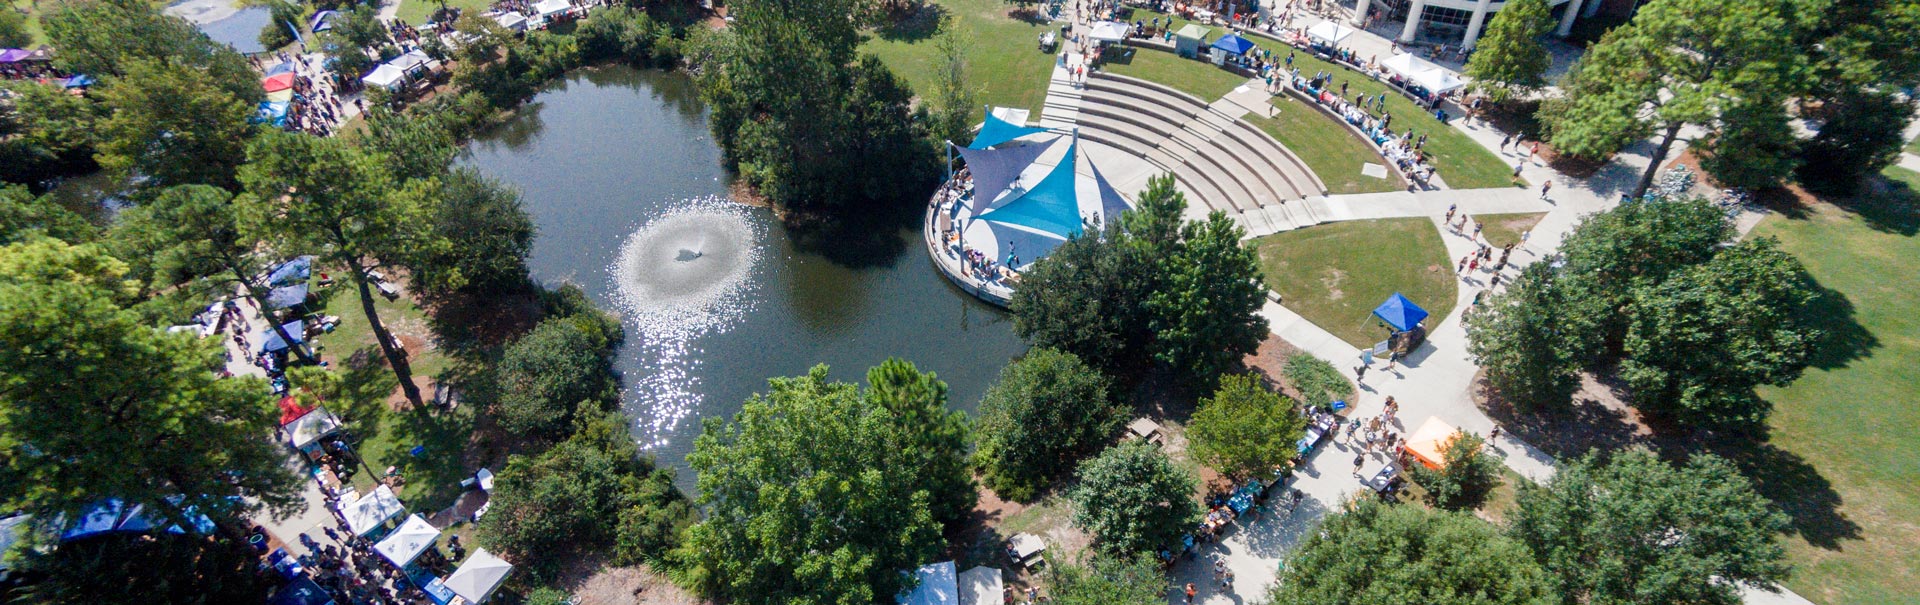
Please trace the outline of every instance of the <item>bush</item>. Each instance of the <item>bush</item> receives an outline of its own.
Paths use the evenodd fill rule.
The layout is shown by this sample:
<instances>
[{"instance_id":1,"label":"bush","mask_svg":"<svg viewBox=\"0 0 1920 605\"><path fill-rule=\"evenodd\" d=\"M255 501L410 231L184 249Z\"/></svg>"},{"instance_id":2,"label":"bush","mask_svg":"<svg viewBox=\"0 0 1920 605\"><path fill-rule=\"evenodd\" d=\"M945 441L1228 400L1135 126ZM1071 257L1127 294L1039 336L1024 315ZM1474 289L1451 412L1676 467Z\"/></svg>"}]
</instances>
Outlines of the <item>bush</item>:
<instances>
[{"instance_id":1,"label":"bush","mask_svg":"<svg viewBox=\"0 0 1920 605\"><path fill-rule=\"evenodd\" d=\"M1563 602L1553 598L1551 580L1526 547L1491 524L1461 513L1439 511L1413 506L1392 506L1371 498L1358 500L1344 511L1327 517L1316 531L1308 533L1281 566L1278 580L1269 591L1266 602L1275 605L1318 605L1338 603L1471 603L1477 605L1543 605ZM1609 601L1611 603L1686 601Z\"/></svg>"},{"instance_id":2,"label":"bush","mask_svg":"<svg viewBox=\"0 0 1920 605\"><path fill-rule=\"evenodd\" d=\"M1123 409L1109 399L1107 378L1071 354L1047 348L1035 348L1006 367L981 401L976 462L988 487L1005 499L1031 502L1052 480L1070 471L1081 458L1095 452L1118 432L1123 422Z\"/></svg>"},{"instance_id":3,"label":"bush","mask_svg":"<svg viewBox=\"0 0 1920 605\"><path fill-rule=\"evenodd\" d=\"M1192 456L1225 475L1238 479L1266 475L1289 462L1297 454L1296 443L1305 433L1306 418L1297 412L1294 405L1264 387L1251 375L1239 374L1222 377L1221 385L1211 398L1203 399L1188 424L1187 431Z\"/></svg>"},{"instance_id":4,"label":"bush","mask_svg":"<svg viewBox=\"0 0 1920 605\"><path fill-rule=\"evenodd\" d=\"M493 414L503 430L538 441L556 439L565 435L576 416L596 417L609 409L618 396L616 381L611 364L614 349L620 341L615 323L611 334L606 325L611 320L590 314L550 317L507 347L497 369L498 394Z\"/></svg>"},{"instance_id":5,"label":"bush","mask_svg":"<svg viewBox=\"0 0 1920 605\"><path fill-rule=\"evenodd\" d=\"M1107 552L1131 556L1145 554L1176 544L1180 536L1199 520L1200 508L1194 498L1199 483L1192 474L1177 466L1156 445L1143 441L1129 441L1110 448L1080 465L1077 475L1079 482L1067 495L1074 505L1072 523L1095 536L1100 547Z\"/></svg>"},{"instance_id":6,"label":"bush","mask_svg":"<svg viewBox=\"0 0 1920 605\"><path fill-rule=\"evenodd\" d=\"M1301 396L1303 404L1314 407L1326 408L1334 401L1347 399L1354 394L1354 386L1330 363L1305 352L1298 352L1289 357L1282 371L1283 377Z\"/></svg>"},{"instance_id":7,"label":"bush","mask_svg":"<svg viewBox=\"0 0 1920 605\"><path fill-rule=\"evenodd\" d=\"M1411 465L1409 471L1415 481L1427 491L1427 500L1430 505L1449 510L1460 511L1476 509L1485 502L1492 490L1500 484L1502 464L1485 452L1485 441L1479 436L1459 430L1440 447L1444 462L1443 468L1436 471L1419 464Z\"/></svg>"}]
</instances>

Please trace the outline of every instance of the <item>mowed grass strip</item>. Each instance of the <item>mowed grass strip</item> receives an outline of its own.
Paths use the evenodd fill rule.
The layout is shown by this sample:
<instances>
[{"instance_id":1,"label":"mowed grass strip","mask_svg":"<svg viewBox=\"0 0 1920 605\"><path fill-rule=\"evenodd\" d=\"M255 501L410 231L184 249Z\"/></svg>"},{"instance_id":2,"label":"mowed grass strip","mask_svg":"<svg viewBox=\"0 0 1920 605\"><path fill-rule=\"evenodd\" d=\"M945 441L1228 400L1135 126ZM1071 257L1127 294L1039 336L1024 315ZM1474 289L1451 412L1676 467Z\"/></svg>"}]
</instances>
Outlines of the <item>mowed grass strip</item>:
<instances>
[{"instance_id":1,"label":"mowed grass strip","mask_svg":"<svg viewBox=\"0 0 1920 605\"><path fill-rule=\"evenodd\" d=\"M1387 85L1348 68L1321 60L1304 51L1294 51L1294 65L1304 77L1310 78L1317 72L1325 71L1334 74L1332 87L1337 93L1341 82L1348 83L1347 99L1363 92L1374 97L1386 91L1387 107L1393 118L1391 125L1394 132L1404 134L1408 128L1414 129L1416 137L1424 133L1429 137L1422 150L1428 153L1441 179L1452 189L1471 189L1515 186L1511 165L1463 133L1442 122ZM1274 41L1256 38L1257 43L1283 56L1289 48Z\"/></svg>"},{"instance_id":2,"label":"mowed grass strip","mask_svg":"<svg viewBox=\"0 0 1920 605\"><path fill-rule=\"evenodd\" d=\"M395 16L400 20L408 24L418 26L428 22L432 14L440 8L442 0L401 0ZM479 14L490 8L492 4L491 0L444 0L446 7L462 9L464 14Z\"/></svg>"},{"instance_id":3,"label":"mowed grass strip","mask_svg":"<svg viewBox=\"0 0 1920 605\"><path fill-rule=\"evenodd\" d=\"M1108 49L1108 58L1103 59L1100 68L1109 73L1142 79L1164 85L1197 97L1204 103L1212 103L1250 80L1246 77L1230 72L1204 61L1181 57L1171 52L1145 47L1124 47L1123 51L1119 49Z\"/></svg>"},{"instance_id":4,"label":"mowed grass strip","mask_svg":"<svg viewBox=\"0 0 1920 605\"><path fill-rule=\"evenodd\" d=\"M1497 248L1519 243L1523 232L1529 231L1543 219L1546 213L1512 213L1510 214L1496 214L1474 215L1470 217L1482 224L1481 236L1488 244Z\"/></svg>"},{"instance_id":5,"label":"mowed grass strip","mask_svg":"<svg viewBox=\"0 0 1920 605\"><path fill-rule=\"evenodd\" d=\"M1768 492L1796 521L1786 544L1794 572L1785 586L1816 602L1832 605L1920 603L1920 434L1920 408L1914 401L1920 382L1920 288L1913 274L1920 244L1920 174L1893 166L1885 172L1891 187L1841 208L1820 203L1802 216L1769 215L1751 235L1778 238L1783 248L1797 256L1828 295L1815 317L1830 336L1810 369L1787 388L1760 388L1760 394L1774 405L1768 450L1778 452L1773 463L1756 465L1756 473L1773 475Z\"/></svg>"},{"instance_id":6,"label":"mowed grass strip","mask_svg":"<svg viewBox=\"0 0 1920 605\"><path fill-rule=\"evenodd\" d=\"M906 79L917 94L925 95L934 89L934 79L941 57L933 41L937 29L934 25L942 15L966 42L970 84L976 89L978 103L988 105L1029 109L1034 120L1039 118L1054 62L1053 55L1038 48L1038 37L1047 30L1058 31L1059 25L1011 17L1016 5L996 0L941 0L936 4L929 4L926 12L898 26L869 31L860 50L876 54L898 75ZM985 113L978 110L976 120Z\"/></svg>"},{"instance_id":7,"label":"mowed grass strip","mask_svg":"<svg viewBox=\"0 0 1920 605\"><path fill-rule=\"evenodd\" d=\"M1389 331L1371 316L1372 310L1398 291L1431 313L1430 328L1451 312L1457 297L1457 285L1440 233L1429 218L1404 218L1329 223L1253 239L1265 284L1281 296L1283 305L1348 343L1363 348L1385 339Z\"/></svg>"},{"instance_id":8,"label":"mowed grass strip","mask_svg":"<svg viewBox=\"0 0 1920 605\"><path fill-rule=\"evenodd\" d=\"M1384 179L1361 174L1361 168L1368 163L1386 166L1387 160L1379 156L1372 146L1332 117L1301 101L1282 95L1271 99L1278 112L1272 118L1249 114L1243 117L1295 153L1326 185L1330 193L1337 194L1384 192L1405 189L1404 181L1390 169Z\"/></svg>"}]
</instances>

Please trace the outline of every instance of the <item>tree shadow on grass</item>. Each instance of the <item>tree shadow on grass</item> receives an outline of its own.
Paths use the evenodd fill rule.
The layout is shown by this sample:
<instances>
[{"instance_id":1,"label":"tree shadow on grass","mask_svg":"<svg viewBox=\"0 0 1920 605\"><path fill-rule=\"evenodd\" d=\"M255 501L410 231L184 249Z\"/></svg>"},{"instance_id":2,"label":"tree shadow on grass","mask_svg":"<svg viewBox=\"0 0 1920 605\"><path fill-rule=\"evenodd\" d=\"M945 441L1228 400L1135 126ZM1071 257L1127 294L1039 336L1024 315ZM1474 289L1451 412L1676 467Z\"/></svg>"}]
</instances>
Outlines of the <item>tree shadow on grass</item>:
<instances>
[{"instance_id":1,"label":"tree shadow on grass","mask_svg":"<svg viewBox=\"0 0 1920 605\"><path fill-rule=\"evenodd\" d=\"M1856 320L1854 305L1844 293L1821 286L1810 278L1816 293L1814 300L1805 311L1808 323L1822 332L1809 360L1811 367L1828 370L1844 367L1854 361L1866 358L1881 344L1873 334Z\"/></svg>"},{"instance_id":2,"label":"tree shadow on grass","mask_svg":"<svg viewBox=\"0 0 1920 605\"><path fill-rule=\"evenodd\" d=\"M1859 216L1872 228L1881 231L1910 237L1920 233L1920 191L1914 190L1914 185L1897 179L1875 178L1868 183L1860 194L1848 198L1829 200L1834 204Z\"/></svg>"},{"instance_id":3,"label":"tree shadow on grass","mask_svg":"<svg viewBox=\"0 0 1920 605\"><path fill-rule=\"evenodd\" d=\"M1705 449L1730 461L1751 481L1759 494L1776 504L1790 518L1789 531L1816 547L1827 550L1838 550L1843 540L1860 540L1862 527L1841 513L1842 498L1831 482L1802 456L1775 446L1754 435L1729 435L1708 440ZM1676 447L1672 454L1690 454L1702 448L1696 447Z\"/></svg>"},{"instance_id":4,"label":"tree shadow on grass","mask_svg":"<svg viewBox=\"0 0 1920 605\"><path fill-rule=\"evenodd\" d=\"M912 43L926 40L936 35L949 13L948 9L942 5L933 3L923 3L907 14L896 17L889 17L889 22L874 29L875 33L882 40Z\"/></svg>"}]
</instances>

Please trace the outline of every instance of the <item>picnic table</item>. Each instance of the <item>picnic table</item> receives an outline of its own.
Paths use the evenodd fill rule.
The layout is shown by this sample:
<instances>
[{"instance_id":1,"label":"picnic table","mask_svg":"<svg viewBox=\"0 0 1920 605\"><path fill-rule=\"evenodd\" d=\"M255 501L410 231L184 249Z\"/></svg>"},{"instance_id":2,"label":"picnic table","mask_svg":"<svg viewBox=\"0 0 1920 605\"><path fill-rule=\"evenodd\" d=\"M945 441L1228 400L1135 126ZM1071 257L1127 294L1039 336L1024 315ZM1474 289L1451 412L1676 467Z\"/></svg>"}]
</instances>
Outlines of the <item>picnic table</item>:
<instances>
[{"instance_id":1,"label":"picnic table","mask_svg":"<svg viewBox=\"0 0 1920 605\"><path fill-rule=\"evenodd\" d=\"M1149 419L1142 416L1142 418L1137 418L1127 424L1127 428L1132 435L1151 442L1158 442L1160 438L1161 426Z\"/></svg>"},{"instance_id":2,"label":"picnic table","mask_svg":"<svg viewBox=\"0 0 1920 605\"><path fill-rule=\"evenodd\" d=\"M1045 544L1038 536L1026 533L1020 533L1015 535L1008 540L1008 549L1016 564L1028 567L1032 567L1042 562L1041 554L1045 549Z\"/></svg>"}]
</instances>

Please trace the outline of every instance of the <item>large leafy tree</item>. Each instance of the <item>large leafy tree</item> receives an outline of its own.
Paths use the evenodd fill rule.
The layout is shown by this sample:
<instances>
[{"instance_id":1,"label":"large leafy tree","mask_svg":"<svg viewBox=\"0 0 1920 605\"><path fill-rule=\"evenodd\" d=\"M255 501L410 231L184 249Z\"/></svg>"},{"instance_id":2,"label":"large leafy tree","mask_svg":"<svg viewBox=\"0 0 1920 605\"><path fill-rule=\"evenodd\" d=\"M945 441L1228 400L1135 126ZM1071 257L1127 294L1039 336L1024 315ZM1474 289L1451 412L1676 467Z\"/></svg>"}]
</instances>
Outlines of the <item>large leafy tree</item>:
<instances>
[{"instance_id":1,"label":"large leafy tree","mask_svg":"<svg viewBox=\"0 0 1920 605\"><path fill-rule=\"evenodd\" d=\"M1544 113L1556 149L1575 156L1597 158L1609 155L1627 143L1657 132L1659 144L1633 195L1637 198L1645 192L1684 127L1691 125L1718 132L1723 111L1739 103L1755 107L1784 104L1804 77L1804 56L1794 45L1793 15L1782 1L1724 2L1716 0L1655 0L1642 6L1629 24L1612 30L1577 64L1567 80L1565 101L1548 104ZM1777 162L1785 160L1759 157L1759 150L1750 150L1744 161ZM1749 123L1743 127L1768 131L1770 127ZM1773 174L1774 181L1787 175Z\"/></svg>"},{"instance_id":2,"label":"large leafy tree","mask_svg":"<svg viewBox=\"0 0 1920 605\"><path fill-rule=\"evenodd\" d=\"M1546 0L1510 0L1489 20L1464 71L1498 102L1515 93L1525 93L1545 85L1544 73L1551 66L1551 56L1539 39L1553 26Z\"/></svg>"},{"instance_id":3,"label":"large leafy tree","mask_svg":"<svg viewBox=\"0 0 1920 605\"><path fill-rule=\"evenodd\" d=\"M434 211L432 223L435 236L448 242L447 246L422 250L410 256L407 263L413 270L411 286L417 291L431 297L445 297L457 294L493 296L528 290L532 285L525 262L536 234L536 226L522 205L519 193L510 186L468 167L460 167L446 173L442 178L441 202Z\"/></svg>"},{"instance_id":4,"label":"large leafy tree","mask_svg":"<svg viewBox=\"0 0 1920 605\"><path fill-rule=\"evenodd\" d=\"M1258 313L1266 301L1254 252L1240 243L1246 231L1221 212L1215 211L1203 222L1188 222L1181 227L1178 253L1160 258L1158 265L1165 285L1147 298L1155 335L1155 358L1177 370L1181 378L1203 389L1212 389L1221 375L1240 367L1242 358L1254 352L1269 332L1265 318Z\"/></svg>"},{"instance_id":5,"label":"large leafy tree","mask_svg":"<svg viewBox=\"0 0 1920 605\"><path fill-rule=\"evenodd\" d=\"M1920 86L1920 46L1911 42L1920 38L1920 0L1852 0L1829 2L1810 2L1800 21L1807 25L1798 44L1810 54L1814 72L1806 97L1819 103L1808 117L1819 122L1817 133L1802 145L1800 179L1809 185L1840 193L1851 193L1863 177L1876 174L1898 159L1904 140L1903 133L1915 114L1911 97L1899 93Z\"/></svg>"},{"instance_id":6,"label":"large leafy tree","mask_svg":"<svg viewBox=\"0 0 1920 605\"><path fill-rule=\"evenodd\" d=\"M265 241L284 254L316 254L329 264L345 268L358 293L362 308L376 341L408 401L417 407L422 400L406 357L378 315L373 292L373 272L384 266L447 245L430 228L438 187L432 180L400 179L390 171L386 155L361 150L341 140L288 133L273 133L261 136L248 146L248 164L241 168L240 179L247 191L237 201L244 231L256 239Z\"/></svg>"},{"instance_id":7,"label":"large leafy tree","mask_svg":"<svg viewBox=\"0 0 1920 605\"><path fill-rule=\"evenodd\" d=\"M58 49L56 64L70 72L88 74L102 79L125 77L135 62L154 62L201 71L217 86L242 101L255 102L263 95L257 75L245 59L230 47L212 41L185 19L164 14L152 4L143 0L81 0L55 4L42 20L51 44Z\"/></svg>"},{"instance_id":8,"label":"large leafy tree","mask_svg":"<svg viewBox=\"0 0 1920 605\"><path fill-rule=\"evenodd\" d=\"M265 385L254 379L216 377L224 365L214 343L156 330L128 307L137 288L125 278L126 266L94 245L72 246L49 238L0 247L0 444L0 506L45 516L74 515L104 499L116 498L151 511L191 532L196 526L188 511L197 511L232 531L239 520L263 508L285 513L298 505L298 479L281 464L282 456L270 439L276 416L264 397Z\"/></svg>"},{"instance_id":9,"label":"large leafy tree","mask_svg":"<svg viewBox=\"0 0 1920 605\"><path fill-rule=\"evenodd\" d=\"M888 447L897 453L908 468L916 469L924 488L928 491L935 519L949 525L963 521L971 512L978 499L967 454L971 446L970 428L965 413L947 408L947 385L933 373L921 371L910 362L896 358L890 358L867 372L868 397L888 412L893 426L888 436L894 443Z\"/></svg>"},{"instance_id":10,"label":"large leafy tree","mask_svg":"<svg viewBox=\"0 0 1920 605\"><path fill-rule=\"evenodd\" d=\"M1469 352L1483 371L1489 387L1517 410L1534 411L1564 407L1579 385L1580 345L1568 333L1564 287L1558 283L1558 274L1544 262L1526 267L1508 290L1496 294L1465 315Z\"/></svg>"},{"instance_id":11,"label":"large leafy tree","mask_svg":"<svg viewBox=\"0 0 1920 605\"><path fill-rule=\"evenodd\" d=\"M1013 315L1015 331L1031 345L1068 351L1091 365L1117 376L1133 373L1149 355L1147 351L1151 338L1143 302L1158 279L1150 258L1140 247L1127 244L1128 238L1117 226L1109 227L1105 235L1084 234L1056 247L1043 262L1032 264L1021 277L1022 287L1015 289L1009 308Z\"/></svg>"},{"instance_id":12,"label":"large leafy tree","mask_svg":"<svg viewBox=\"0 0 1920 605\"><path fill-rule=\"evenodd\" d=\"M1086 565L1070 562L1061 562L1049 574L1051 602L1057 605L1160 605L1166 602L1166 577L1149 556L1121 557L1095 554Z\"/></svg>"},{"instance_id":13,"label":"large leafy tree","mask_svg":"<svg viewBox=\"0 0 1920 605\"><path fill-rule=\"evenodd\" d=\"M618 324L609 319L592 315L549 317L506 348L496 369L499 396L493 407L495 420L508 432L540 441L557 440L567 434L577 417L595 418L609 411L618 399L618 383L612 365L612 358L622 335Z\"/></svg>"},{"instance_id":14,"label":"large leafy tree","mask_svg":"<svg viewBox=\"0 0 1920 605\"><path fill-rule=\"evenodd\" d=\"M100 95L102 105L111 113L101 124L97 158L103 167L144 177L143 184L152 187L195 184L234 188L236 167L244 160L247 142L254 128L248 122L252 109L248 100L225 88L208 73L192 65L130 59L123 67L124 74L108 80Z\"/></svg>"},{"instance_id":15,"label":"large leafy tree","mask_svg":"<svg viewBox=\"0 0 1920 605\"><path fill-rule=\"evenodd\" d=\"M50 551L26 550L14 568L14 576L27 579L11 593L0 589L0 596L11 596L10 602L39 603L51 605L131 605L160 602L184 605L212 605L265 602L284 581L260 565L258 555L241 540L208 540L203 537L162 532L146 534L115 532L63 543Z\"/></svg>"},{"instance_id":16,"label":"large leafy tree","mask_svg":"<svg viewBox=\"0 0 1920 605\"><path fill-rule=\"evenodd\" d=\"M1096 452L1117 434L1124 420L1122 407L1110 399L1107 378L1069 353L1047 348L1035 348L1003 369L981 401L976 459L987 486L1004 498L1026 502L1038 496L1051 481L1071 471L1080 459Z\"/></svg>"},{"instance_id":17,"label":"large leafy tree","mask_svg":"<svg viewBox=\"0 0 1920 605\"><path fill-rule=\"evenodd\" d=\"M24 185L7 185L0 188L0 246L45 237L51 237L74 243L91 239L95 233L95 227L83 217L61 206L45 196L34 196Z\"/></svg>"},{"instance_id":18,"label":"large leafy tree","mask_svg":"<svg viewBox=\"0 0 1920 605\"><path fill-rule=\"evenodd\" d=\"M1434 603L1461 603L1481 605L1545 605L1550 603L1550 579L1523 544L1502 535L1496 527L1464 513L1440 511L1410 506L1393 506L1364 498L1324 520L1284 562L1278 580L1267 596L1271 605Z\"/></svg>"},{"instance_id":19,"label":"large leafy tree","mask_svg":"<svg viewBox=\"0 0 1920 605\"><path fill-rule=\"evenodd\" d=\"M1708 455L1699 455L1677 467L1642 449L1621 452L1605 463L1591 456L1566 465L1545 486L1522 486L1509 533L1527 546L1548 571L1558 602L1567 605L1623 605L1637 603L1735 604L1741 602L1739 584L1767 586L1785 578L1789 570L1778 537L1788 522L1725 460Z\"/></svg>"},{"instance_id":20,"label":"large leafy tree","mask_svg":"<svg viewBox=\"0 0 1920 605\"><path fill-rule=\"evenodd\" d=\"M1191 473L1176 464L1154 444L1136 440L1115 445L1081 464L1076 474L1079 483L1067 493L1074 506L1071 522L1095 536L1098 545L1105 551L1123 556L1144 555L1176 544L1180 536L1197 522L1201 513L1195 497L1199 482Z\"/></svg>"},{"instance_id":21,"label":"large leafy tree","mask_svg":"<svg viewBox=\"0 0 1920 605\"><path fill-rule=\"evenodd\" d=\"M1720 243L1731 240L1736 232L1721 211L1703 199L1626 204L1585 218L1565 239L1560 249L1566 261L1562 277L1571 310L1558 313L1569 334L1582 337L1574 341L1583 350L1583 357L1593 357L1607 351L1617 351L1624 341L1627 326L1626 307L1632 300L1635 287L1659 283L1680 270L1709 260Z\"/></svg>"},{"instance_id":22,"label":"large leafy tree","mask_svg":"<svg viewBox=\"0 0 1920 605\"><path fill-rule=\"evenodd\" d=\"M930 494L913 458L895 449L897 422L892 412L851 384L828 381L825 366L818 366L805 376L770 379L768 392L749 399L731 421L709 420L687 460L698 476L698 504L707 514L704 520L690 529L675 555L689 584L711 595L740 603L869 604L895 595L904 583L900 571L931 561L943 545Z\"/></svg>"},{"instance_id":23,"label":"large leafy tree","mask_svg":"<svg viewBox=\"0 0 1920 605\"><path fill-rule=\"evenodd\" d=\"M960 144L962 140L971 130L975 109L976 90L971 81L968 57L972 50L971 39L959 32L951 19L942 23L939 33L934 37L933 44L938 57L934 73L934 89L930 95L934 108L932 112L931 133L935 138Z\"/></svg>"},{"instance_id":24,"label":"large leafy tree","mask_svg":"<svg viewBox=\"0 0 1920 605\"><path fill-rule=\"evenodd\" d=\"M94 148L98 138L97 130L106 110L100 104L87 97L72 95L62 86L22 80L6 82L3 86L11 94L0 101L0 169L0 178L8 182L32 184L57 176L95 171Z\"/></svg>"},{"instance_id":25,"label":"large leafy tree","mask_svg":"<svg viewBox=\"0 0 1920 605\"><path fill-rule=\"evenodd\" d=\"M1723 251L1710 261L1689 269L1656 286L1643 287L1629 310L1630 322L1620 374L1633 389L1635 407L1694 423L1711 424L1755 423L1763 421L1770 406L1752 390L1759 385L1786 386L1807 366L1819 333L1809 322L1817 292L1800 261L1779 249L1775 239L1746 240Z\"/></svg>"},{"instance_id":26,"label":"large leafy tree","mask_svg":"<svg viewBox=\"0 0 1920 605\"><path fill-rule=\"evenodd\" d=\"M1306 419L1291 402L1268 390L1253 375L1233 374L1224 377L1212 396L1202 400L1188 423L1186 432L1192 456L1235 480L1266 475L1287 464L1296 454L1296 443L1305 433Z\"/></svg>"},{"instance_id":27,"label":"large leafy tree","mask_svg":"<svg viewBox=\"0 0 1920 605\"><path fill-rule=\"evenodd\" d=\"M1485 451L1485 440L1477 435L1459 430L1440 445L1444 465L1436 471L1421 465L1413 465L1410 470L1413 477L1426 491L1429 504L1446 510L1463 511L1475 509L1482 505L1501 482L1502 463Z\"/></svg>"},{"instance_id":28,"label":"large leafy tree","mask_svg":"<svg viewBox=\"0 0 1920 605\"><path fill-rule=\"evenodd\" d=\"M677 542L679 533L694 521L694 512L675 487L671 470L657 468L640 453L617 414L592 419L570 438L535 456L514 455L499 475L491 497L490 512L477 527L483 544L541 575L555 573L576 552L617 549L617 558L624 562L658 558Z\"/></svg>"}]
</instances>

